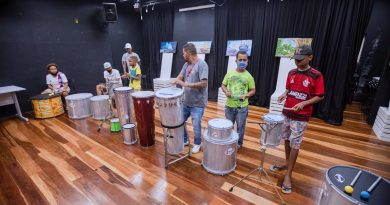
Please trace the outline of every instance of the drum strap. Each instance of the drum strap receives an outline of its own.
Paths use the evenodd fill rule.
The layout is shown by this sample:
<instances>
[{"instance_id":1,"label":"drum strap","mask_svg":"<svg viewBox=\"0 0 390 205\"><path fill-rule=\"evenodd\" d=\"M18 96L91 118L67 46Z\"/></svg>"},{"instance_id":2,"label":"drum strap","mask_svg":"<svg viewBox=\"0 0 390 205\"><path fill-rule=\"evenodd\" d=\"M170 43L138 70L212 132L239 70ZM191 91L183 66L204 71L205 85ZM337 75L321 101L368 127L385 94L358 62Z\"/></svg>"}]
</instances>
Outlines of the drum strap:
<instances>
[{"instance_id":1,"label":"drum strap","mask_svg":"<svg viewBox=\"0 0 390 205\"><path fill-rule=\"evenodd\" d=\"M168 126L161 123L161 126L164 128L171 129L175 129L181 127L183 125L184 125L185 122L181 123L180 125L174 126Z\"/></svg>"}]
</instances>

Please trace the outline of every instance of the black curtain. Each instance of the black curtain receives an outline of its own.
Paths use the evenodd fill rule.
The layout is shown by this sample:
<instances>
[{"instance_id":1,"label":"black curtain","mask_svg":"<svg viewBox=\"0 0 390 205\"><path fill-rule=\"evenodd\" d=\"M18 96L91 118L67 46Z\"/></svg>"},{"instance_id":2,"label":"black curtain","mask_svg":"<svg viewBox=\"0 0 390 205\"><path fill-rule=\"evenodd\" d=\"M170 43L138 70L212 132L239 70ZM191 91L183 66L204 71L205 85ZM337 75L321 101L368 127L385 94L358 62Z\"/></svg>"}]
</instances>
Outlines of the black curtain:
<instances>
[{"instance_id":1,"label":"black curtain","mask_svg":"<svg viewBox=\"0 0 390 205\"><path fill-rule=\"evenodd\" d=\"M160 43L164 41L172 41L173 35L173 25L174 19L173 6L170 4L163 4L155 7L154 10L147 13L143 12L143 20L142 25L143 41L144 49L145 53L142 68L143 74L147 75L145 85L147 89L153 89L153 79L159 77L160 75L161 62L162 54L160 54Z\"/></svg>"},{"instance_id":2,"label":"black curtain","mask_svg":"<svg viewBox=\"0 0 390 205\"><path fill-rule=\"evenodd\" d=\"M314 58L311 65L321 71L324 75L326 92L324 100L318 104L316 114L327 122L333 124L341 124L346 101L351 94L352 78L356 63L356 59L368 20L372 5L372 0L348 0L344 1L334 0L324 0L312 1L298 0L280 1L236 0L227 0L223 6L215 8L215 32L216 70L212 74L215 80L210 82L211 89L216 89L220 86L226 70L228 57L225 57L226 40L253 39L252 54L248 70L255 78L256 86L256 96L250 100L252 104L263 106L269 106L270 98L275 89L279 64L279 59L275 57L277 38L296 37L313 37Z\"/></svg>"}]
</instances>

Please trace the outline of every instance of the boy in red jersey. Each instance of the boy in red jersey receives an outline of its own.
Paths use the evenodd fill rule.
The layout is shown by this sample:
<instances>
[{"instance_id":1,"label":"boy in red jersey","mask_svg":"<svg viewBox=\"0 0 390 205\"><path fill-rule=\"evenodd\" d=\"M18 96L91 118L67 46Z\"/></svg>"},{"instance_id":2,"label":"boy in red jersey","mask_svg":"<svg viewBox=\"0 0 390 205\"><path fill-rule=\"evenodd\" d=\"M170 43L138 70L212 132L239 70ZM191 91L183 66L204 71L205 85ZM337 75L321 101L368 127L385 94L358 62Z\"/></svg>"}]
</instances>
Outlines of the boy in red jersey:
<instances>
[{"instance_id":1,"label":"boy in red jersey","mask_svg":"<svg viewBox=\"0 0 390 205\"><path fill-rule=\"evenodd\" d=\"M292 59L295 59L295 63L297 67L289 72L286 83L286 91L280 96L277 98L279 103L286 99L284 106L283 114L286 118L284 125L284 129L282 138L285 140L285 148L286 164L282 166L274 165L269 168L273 171L278 171L283 169L287 169L287 172L282 183L282 192L287 194L291 193L292 188L291 183L292 173L303 137L303 133L307 126L307 123L313 111L313 104L317 103L323 99L324 93L324 86L323 77L321 73L310 66L309 63L312 60L313 56L312 48L307 45L303 45L297 48Z\"/></svg>"}]
</instances>

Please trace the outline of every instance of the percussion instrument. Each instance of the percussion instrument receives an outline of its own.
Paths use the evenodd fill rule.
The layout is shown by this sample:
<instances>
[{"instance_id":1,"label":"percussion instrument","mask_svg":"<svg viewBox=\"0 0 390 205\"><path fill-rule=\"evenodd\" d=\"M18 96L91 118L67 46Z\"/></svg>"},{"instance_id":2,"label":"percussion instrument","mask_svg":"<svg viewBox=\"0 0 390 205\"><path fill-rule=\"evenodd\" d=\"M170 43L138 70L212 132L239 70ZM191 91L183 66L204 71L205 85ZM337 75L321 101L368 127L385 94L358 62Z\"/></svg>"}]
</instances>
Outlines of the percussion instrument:
<instances>
[{"instance_id":1,"label":"percussion instrument","mask_svg":"<svg viewBox=\"0 0 390 205\"><path fill-rule=\"evenodd\" d=\"M208 136L210 136L207 128L204 133L203 150L202 166L209 172L214 174L221 175L227 174L233 171L236 167L236 162L237 144L239 136L238 136L237 132L233 131L230 139L220 140L216 140Z\"/></svg>"},{"instance_id":2,"label":"percussion instrument","mask_svg":"<svg viewBox=\"0 0 390 205\"><path fill-rule=\"evenodd\" d=\"M269 113L264 116L264 122L261 126L263 130L261 134L261 144L263 145L272 146L276 146L280 145L280 143L283 131L283 125L285 118L283 115L273 114Z\"/></svg>"},{"instance_id":3,"label":"percussion instrument","mask_svg":"<svg viewBox=\"0 0 390 205\"><path fill-rule=\"evenodd\" d=\"M330 205L335 204L339 205L372 204L390 204L390 197L389 193L390 187L390 182L387 180L382 178L371 172L354 167L348 166L342 166L340 165L332 167L326 171L325 180L322 191L320 196L319 205ZM344 188L352 183L356 179L353 188L353 192L349 193L343 192ZM359 178L355 178L358 174ZM362 173L359 175L358 172Z\"/></svg>"},{"instance_id":4,"label":"percussion instrument","mask_svg":"<svg viewBox=\"0 0 390 205\"><path fill-rule=\"evenodd\" d=\"M107 95L102 95L98 96L95 96L90 98L91 102L91 110L93 119L100 120L106 119L106 118L110 116L106 116L110 113L109 98L109 96Z\"/></svg>"},{"instance_id":5,"label":"percussion instrument","mask_svg":"<svg viewBox=\"0 0 390 205\"><path fill-rule=\"evenodd\" d=\"M48 94L40 94L29 98L32 102L34 113L35 118L48 118L57 116L63 114L64 112L63 104L61 99L61 95L59 94L50 95Z\"/></svg>"},{"instance_id":6,"label":"percussion instrument","mask_svg":"<svg viewBox=\"0 0 390 205\"><path fill-rule=\"evenodd\" d=\"M135 115L136 120L139 140L141 146L146 147L151 146L155 144L155 139L154 110L154 98L155 94L151 91L140 91L132 94L133 102L134 106L134 110L136 110Z\"/></svg>"},{"instance_id":7,"label":"percussion instrument","mask_svg":"<svg viewBox=\"0 0 390 205\"><path fill-rule=\"evenodd\" d=\"M221 118L215 118L217 119L212 119L208 121L208 137L209 137L214 140L223 140L230 139L232 136L233 127L233 123L229 120Z\"/></svg>"},{"instance_id":8,"label":"percussion instrument","mask_svg":"<svg viewBox=\"0 0 390 205\"><path fill-rule=\"evenodd\" d=\"M135 124L130 123L122 126L122 133L124 140L123 144L130 145L135 144L137 141L136 128Z\"/></svg>"},{"instance_id":9,"label":"percussion instrument","mask_svg":"<svg viewBox=\"0 0 390 205\"><path fill-rule=\"evenodd\" d=\"M163 128L166 128L168 133L164 135L168 136L166 145L167 147L167 152L170 154L178 154L184 150L184 125L185 127L183 112L183 93L184 93L183 89L174 87L167 88L162 88L156 92L156 103L159 108L160 118Z\"/></svg>"},{"instance_id":10,"label":"percussion instrument","mask_svg":"<svg viewBox=\"0 0 390 205\"><path fill-rule=\"evenodd\" d=\"M119 118L114 118L110 120L110 127L112 132L117 132L121 131L121 127L120 123Z\"/></svg>"},{"instance_id":11,"label":"percussion instrument","mask_svg":"<svg viewBox=\"0 0 390 205\"><path fill-rule=\"evenodd\" d=\"M85 118L91 116L90 103L90 99L93 95L90 93L80 93L78 94L73 94L65 97L67 108L69 118L76 119L80 119Z\"/></svg>"},{"instance_id":12,"label":"percussion instrument","mask_svg":"<svg viewBox=\"0 0 390 205\"><path fill-rule=\"evenodd\" d=\"M353 187L356 182L360 176L362 172L361 169L357 174L353 180L350 185L346 186L345 185L344 191L349 194L351 194L353 191Z\"/></svg>"},{"instance_id":13,"label":"percussion instrument","mask_svg":"<svg viewBox=\"0 0 390 205\"><path fill-rule=\"evenodd\" d=\"M132 104L131 93L133 92L133 88L129 87L120 87L114 89L115 96L116 100L116 105L118 112L119 119L122 126L129 123L133 123L134 121L132 115Z\"/></svg>"},{"instance_id":14,"label":"percussion instrument","mask_svg":"<svg viewBox=\"0 0 390 205\"><path fill-rule=\"evenodd\" d=\"M114 89L121 87L122 87L124 86L120 83L116 81L114 82L110 82L107 84L105 85L108 85L108 88L106 88L107 90L107 95L109 95L111 97L115 96L114 95Z\"/></svg>"}]
</instances>

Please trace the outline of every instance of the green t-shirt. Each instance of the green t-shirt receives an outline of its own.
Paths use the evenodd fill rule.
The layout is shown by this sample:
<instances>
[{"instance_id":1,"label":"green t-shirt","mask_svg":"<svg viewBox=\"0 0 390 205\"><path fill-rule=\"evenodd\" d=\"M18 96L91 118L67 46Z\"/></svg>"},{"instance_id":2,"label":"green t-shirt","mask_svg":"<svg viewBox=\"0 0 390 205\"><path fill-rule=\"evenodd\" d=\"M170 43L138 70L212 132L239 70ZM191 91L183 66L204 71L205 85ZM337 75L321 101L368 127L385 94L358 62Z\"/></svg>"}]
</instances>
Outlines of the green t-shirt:
<instances>
[{"instance_id":1,"label":"green t-shirt","mask_svg":"<svg viewBox=\"0 0 390 205\"><path fill-rule=\"evenodd\" d=\"M234 108L248 106L248 99L246 99L241 103L239 100L242 95L244 95L250 90L255 88L254 78L252 76L249 72L245 70L245 72L238 72L235 70L231 71L229 71L225 76L223 81L222 84L226 86L228 91L232 93L232 96L227 98L226 105L226 106Z\"/></svg>"}]
</instances>

